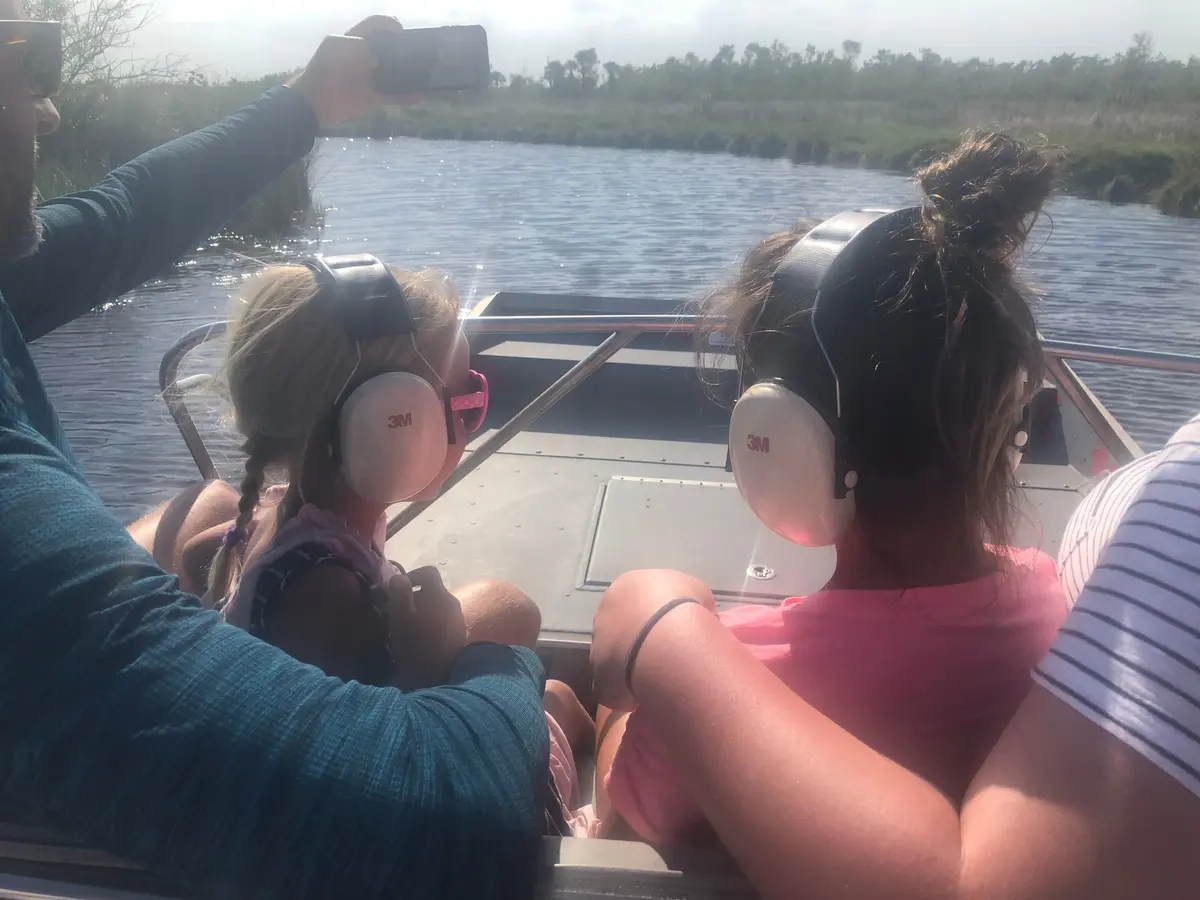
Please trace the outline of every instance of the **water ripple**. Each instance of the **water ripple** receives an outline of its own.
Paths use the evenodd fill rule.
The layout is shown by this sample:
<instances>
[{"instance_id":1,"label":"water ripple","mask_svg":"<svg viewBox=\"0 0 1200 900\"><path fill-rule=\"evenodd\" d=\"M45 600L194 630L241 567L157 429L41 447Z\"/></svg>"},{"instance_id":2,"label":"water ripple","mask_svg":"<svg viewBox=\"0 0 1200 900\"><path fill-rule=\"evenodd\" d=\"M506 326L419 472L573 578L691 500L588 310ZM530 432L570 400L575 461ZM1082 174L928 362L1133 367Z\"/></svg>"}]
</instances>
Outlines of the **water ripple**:
<instances>
[{"instance_id":1,"label":"water ripple","mask_svg":"<svg viewBox=\"0 0 1200 900\"><path fill-rule=\"evenodd\" d=\"M916 197L906 179L866 171L792 166L786 162L681 153L403 140L385 142L329 140L321 148L314 169L318 199L329 207L324 231L296 243L295 253L319 240L322 252L372 252L396 264L436 266L455 275L466 302L499 289L691 297L727 274L749 243L803 215L826 215L849 207L899 205ZM123 518L130 518L196 477L194 467L157 394L157 369L164 350L187 329L223 316L230 296L257 264L227 253L206 250L157 282L40 340L33 351L86 473L105 501ZM1186 352L1200 350L1200 222L1163 218L1149 209L1062 199L1039 225L1026 266L1028 276L1046 295L1040 315L1044 333L1054 337ZM1127 427L1148 447L1160 444L1180 421L1200 408L1200 379L1089 366L1080 372ZM233 437L225 433L217 443L220 459L232 458ZM205 417L206 428L216 428L216 408Z\"/></svg>"}]
</instances>

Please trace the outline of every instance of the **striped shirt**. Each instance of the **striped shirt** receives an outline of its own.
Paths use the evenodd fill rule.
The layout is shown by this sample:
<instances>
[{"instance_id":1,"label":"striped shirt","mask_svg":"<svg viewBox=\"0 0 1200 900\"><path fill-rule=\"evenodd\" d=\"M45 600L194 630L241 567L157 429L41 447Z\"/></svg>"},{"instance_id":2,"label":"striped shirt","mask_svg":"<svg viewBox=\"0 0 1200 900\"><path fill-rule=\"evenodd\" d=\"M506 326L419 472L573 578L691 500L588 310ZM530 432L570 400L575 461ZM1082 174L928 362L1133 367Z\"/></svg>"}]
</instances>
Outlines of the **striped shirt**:
<instances>
[{"instance_id":1,"label":"striped shirt","mask_svg":"<svg viewBox=\"0 0 1200 900\"><path fill-rule=\"evenodd\" d=\"M1087 581L1097 564L1101 553L1135 499L1139 496L1146 479L1158 463L1159 453L1153 453L1141 457L1105 477L1094 486L1069 520L1060 544L1058 563L1059 577L1069 603L1073 605L1078 599Z\"/></svg>"},{"instance_id":2,"label":"striped shirt","mask_svg":"<svg viewBox=\"0 0 1200 900\"><path fill-rule=\"evenodd\" d=\"M1164 449L1130 476L1128 467L1115 475L1109 494L1111 505L1099 496L1093 507L1125 508L1124 518L1113 532L1099 516L1095 543L1107 544L1049 654L1034 674L1038 683L1092 721L1146 757L1194 793L1200 795L1200 415L1179 430Z\"/></svg>"}]
</instances>

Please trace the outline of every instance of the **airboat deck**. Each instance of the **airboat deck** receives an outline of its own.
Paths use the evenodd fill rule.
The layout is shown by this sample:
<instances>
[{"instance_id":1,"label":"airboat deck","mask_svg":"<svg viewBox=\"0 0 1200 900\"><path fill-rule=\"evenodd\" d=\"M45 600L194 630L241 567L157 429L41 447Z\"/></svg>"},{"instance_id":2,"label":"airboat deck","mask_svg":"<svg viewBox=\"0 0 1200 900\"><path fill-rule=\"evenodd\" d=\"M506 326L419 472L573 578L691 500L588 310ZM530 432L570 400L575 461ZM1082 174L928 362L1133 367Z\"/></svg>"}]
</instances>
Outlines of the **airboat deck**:
<instances>
[{"instance_id":1,"label":"airboat deck","mask_svg":"<svg viewBox=\"0 0 1200 900\"><path fill-rule=\"evenodd\" d=\"M673 567L697 574L712 586L720 604L773 603L820 588L834 566L834 551L797 548L762 527L741 500L726 465L726 436L736 380L733 370L718 371L710 388L725 404L708 397L693 366L693 310L670 302L641 299L500 293L481 302L462 319L473 346L473 366L488 377L493 397L487 423L437 501L395 507L389 526L388 555L408 566L437 564L449 585L485 577L509 579L536 600L544 617L540 652L551 676L567 681L588 704L592 686L587 666L592 618L603 589L621 572L644 567ZM1023 512L1016 542L1055 555L1065 524L1088 486L1097 454L1119 465L1143 452L1068 366L1068 360L1084 360L1200 374L1200 358L1044 340L1049 380L1036 408L1029 449L1018 471ZM637 843L546 839L538 898L750 898L754 893L737 873L710 859L665 857ZM127 865L39 830L0 825L0 897L103 900L187 896ZM235 477L235 471L219 471L186 402L197 377L179 378L181 362L191 351L224 333L223 323L186 334L165 356L159 375L164 399L203 477Z\"/></svg>"}]
</instances>

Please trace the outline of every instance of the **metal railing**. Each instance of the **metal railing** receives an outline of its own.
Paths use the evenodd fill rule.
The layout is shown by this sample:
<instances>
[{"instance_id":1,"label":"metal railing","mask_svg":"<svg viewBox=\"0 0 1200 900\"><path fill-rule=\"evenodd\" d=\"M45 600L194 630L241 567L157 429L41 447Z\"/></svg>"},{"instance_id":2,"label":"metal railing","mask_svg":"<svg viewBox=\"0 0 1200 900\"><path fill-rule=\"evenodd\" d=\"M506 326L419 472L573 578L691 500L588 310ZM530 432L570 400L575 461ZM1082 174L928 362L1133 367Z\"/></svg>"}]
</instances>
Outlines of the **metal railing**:
<instances>
[{"instance_id":1,"label":"metal railing","mask_svg":"<svg viewBox=\"0 0 1200 900\"><path fill-rule=\"evenodd\" d=\"M464 459L446 483L443 494L466 477L481 464L600 369L616 353L642 334L688 333L700 322L694 315L549 315L545 316L478 316L461 319L465 334L534 335L604 334L608 337L485 440ZM1071 368L1067 361L1082 361L1200 375L1200 357L1179 354L1052 340L1043 340L1048 376L1061 388L1117 462L1124 464L1142 453L1139 447ZM186 355L195 348L224 334L228 323L222 322L196 328L181 337L164 355L158 378L162 396L201 475L208 480L220 477L187 406L184 393L192 379L179 380L177 371ZM435 501L412 503L389 522L387 534L390 538Z\"/></svg>"}]
</instances>

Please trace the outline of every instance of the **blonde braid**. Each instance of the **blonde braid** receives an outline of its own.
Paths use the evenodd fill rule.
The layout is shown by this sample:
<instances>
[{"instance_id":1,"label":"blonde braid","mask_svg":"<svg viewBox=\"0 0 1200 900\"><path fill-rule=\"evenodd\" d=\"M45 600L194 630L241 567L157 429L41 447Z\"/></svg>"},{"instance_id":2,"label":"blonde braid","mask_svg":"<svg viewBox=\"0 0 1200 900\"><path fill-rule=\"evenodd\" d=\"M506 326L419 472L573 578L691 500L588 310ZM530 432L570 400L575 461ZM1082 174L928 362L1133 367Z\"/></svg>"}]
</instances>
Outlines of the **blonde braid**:
<instances>
[{"instance_id":1,"label":"blonde braid","mask_svg":"<svg viewBox=\"0 0 1200 900\"><path fill-rule=\"evenodd\" d=\"M211 565L208 583L209 594L214 608L220 610L226 605L230 591L238 573L249 526L260 501L266 477L265 470L269 462L266 439L252 437L246 441L242 449L246 453L245 474L240 486L241 494L238 505L238 514L233 525L227 533Z\"/></svg>"}]
</instances>

